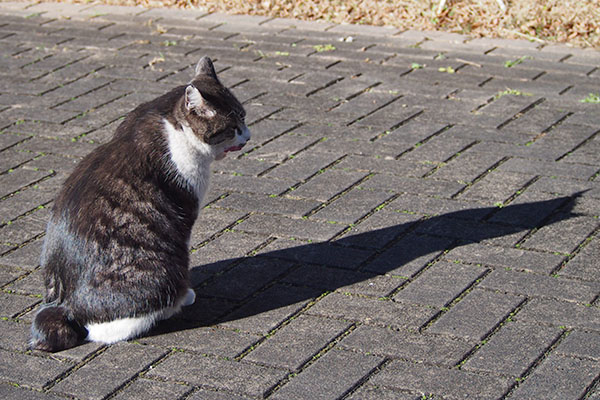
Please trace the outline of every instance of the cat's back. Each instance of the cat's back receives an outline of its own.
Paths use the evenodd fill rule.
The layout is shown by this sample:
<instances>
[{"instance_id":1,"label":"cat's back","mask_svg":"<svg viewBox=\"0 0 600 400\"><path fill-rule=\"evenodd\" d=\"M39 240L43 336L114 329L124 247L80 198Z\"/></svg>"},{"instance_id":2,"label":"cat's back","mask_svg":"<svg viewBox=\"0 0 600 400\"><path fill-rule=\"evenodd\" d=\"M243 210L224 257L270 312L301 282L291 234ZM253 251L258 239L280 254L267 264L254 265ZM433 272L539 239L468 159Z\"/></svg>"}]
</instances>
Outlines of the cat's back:
<instances>
[{"instance_id":1,"label":"cat's back","mask_svg":"<svg viewBox=\"0 0 600 400\"><path fill-rule=\"evenodd\" d=\"M167 149L164 134L164 119L169 117L169 110L176 98L182 95L179 87L166 94L148 102L142 104L129 113L118 127L110 141L99 146L80 161L72 173L66 180L56 200L56 209L73 206L72 202L76 203L93 201L108 195L114 198L133 194L132 191L143 191L145 184L156 184L155 180L167 167L165 160Z\"/></svg>"},{"instance_id":2,"label":"cat's back","mask_svg":"<svg viewBox=\"0 0 600 400\"><path fill-rule=\"evenodd\" d=\"M173 221L183 222L186 226L181 228L190 228L197 214L197 202L191 195L174 183L169 175L168 150L164 132L164 120L169 117L169 108L182 91L179 87L162 96L141 105L129 113L116 130L112 140L99 146L81 160L64 184L55 201L51 222L68 226L72 233L83 239L106 242L119 239L119 234L129 238L134 231L149 235L171 230Z\"/></svg>"}]
</instances>

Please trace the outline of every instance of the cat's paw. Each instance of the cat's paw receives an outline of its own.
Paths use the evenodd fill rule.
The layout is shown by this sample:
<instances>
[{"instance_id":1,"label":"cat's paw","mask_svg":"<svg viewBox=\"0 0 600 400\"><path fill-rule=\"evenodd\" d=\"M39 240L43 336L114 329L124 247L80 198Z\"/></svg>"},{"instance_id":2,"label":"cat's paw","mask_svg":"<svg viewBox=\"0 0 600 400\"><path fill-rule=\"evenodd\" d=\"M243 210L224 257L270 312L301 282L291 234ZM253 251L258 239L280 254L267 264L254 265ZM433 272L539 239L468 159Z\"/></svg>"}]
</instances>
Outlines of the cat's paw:
<instances>
[{"instance_id":1,"label":"cat's paw","mask_svg":"<svg viewBox=\"0 0 600 400\"><path fill-rule=\"evenodd\" d=\"M194 290L188 287L187 292L181 304L183 306L188 306L194 303L195 301L196 296Z\"/></svg>"}]
</instances>

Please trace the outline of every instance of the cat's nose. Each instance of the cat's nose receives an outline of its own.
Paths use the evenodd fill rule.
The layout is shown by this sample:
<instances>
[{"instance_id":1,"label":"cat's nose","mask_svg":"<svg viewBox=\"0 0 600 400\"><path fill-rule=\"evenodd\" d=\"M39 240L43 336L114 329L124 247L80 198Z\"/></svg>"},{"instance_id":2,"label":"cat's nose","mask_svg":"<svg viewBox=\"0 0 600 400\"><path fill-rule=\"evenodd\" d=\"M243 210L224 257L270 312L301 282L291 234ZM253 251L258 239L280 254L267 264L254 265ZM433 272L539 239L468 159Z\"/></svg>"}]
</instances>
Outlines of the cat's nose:
<instances>
[{"instance_id":1,"label":"cat's nose","mask_svg":"<svg viewBox=\"0 0 600 400\"><path fill-rule=\"evenodd\" d=\"M251 134L250 130L246 127L245 126L242 133L242 137L244 141L244 143L246 143L250 140L251 136Z\"/></svg>"}]
</instances>

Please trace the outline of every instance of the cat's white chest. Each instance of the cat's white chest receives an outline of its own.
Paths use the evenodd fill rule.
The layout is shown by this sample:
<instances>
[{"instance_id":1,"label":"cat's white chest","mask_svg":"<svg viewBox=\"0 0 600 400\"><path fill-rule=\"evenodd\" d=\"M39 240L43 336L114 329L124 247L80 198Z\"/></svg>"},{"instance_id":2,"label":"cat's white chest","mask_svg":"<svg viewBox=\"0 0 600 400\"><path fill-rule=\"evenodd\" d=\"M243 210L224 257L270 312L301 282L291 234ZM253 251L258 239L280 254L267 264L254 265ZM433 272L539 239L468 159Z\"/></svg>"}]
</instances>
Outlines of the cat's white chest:
<instances>
[{"instance_id":1,"label":"cat's white chest","mask_svg":"<svg viewBox=\"0 0 600 400\"><path fill-rule=\"evenodd\" d=\"M169 155L171 161L176 170L179 179L187 186L196 193L199 202L201 203L208 188L210 175L210 165L215 157L211 146L198 139L189 127L183 125L182 129L178 129L165 119L164 122L165 130L168 143Z\"/></svg>"}]
</instances>

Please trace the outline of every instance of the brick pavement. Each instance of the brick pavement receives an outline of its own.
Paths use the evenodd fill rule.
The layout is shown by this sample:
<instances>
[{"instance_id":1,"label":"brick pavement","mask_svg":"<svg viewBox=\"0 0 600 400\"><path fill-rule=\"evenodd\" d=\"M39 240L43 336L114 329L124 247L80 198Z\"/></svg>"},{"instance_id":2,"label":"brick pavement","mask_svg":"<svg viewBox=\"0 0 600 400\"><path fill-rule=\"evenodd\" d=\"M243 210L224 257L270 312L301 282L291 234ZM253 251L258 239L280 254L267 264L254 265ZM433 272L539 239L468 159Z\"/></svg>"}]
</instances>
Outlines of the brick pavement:
<instances>
[{"instance_id":1,"label":"brick pavement","mask_svg":"<svg viewBox=\"0 0 600 400\"><path fill-rule=\"evenodd\" d=\"M316 23L258 17L211 15L198 11L4 2L0 4L0 352L0 397L13 399L476 399L600 399L600 224L600 104L581 102L591 93L600 94L600 52L524 41L475 39L453 34ZM25 351L29 322L44 293L38 259L49 209L59 186L79 159L108 138L125 113L136 105L189 80L194 63L204 54L212 57L222 79L246 105L253 139L246 152L215 164L213 186L193 234L192 273L198 301L176 318L160 324L149 336L107 347L90 343L53 355Z\"/></svg>"}]
</instances>

